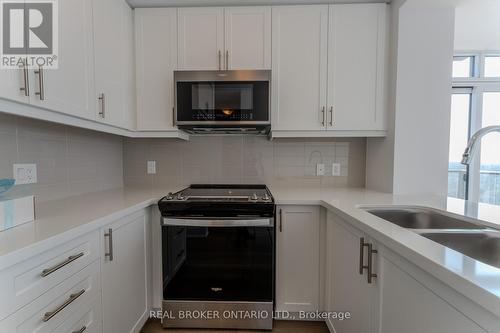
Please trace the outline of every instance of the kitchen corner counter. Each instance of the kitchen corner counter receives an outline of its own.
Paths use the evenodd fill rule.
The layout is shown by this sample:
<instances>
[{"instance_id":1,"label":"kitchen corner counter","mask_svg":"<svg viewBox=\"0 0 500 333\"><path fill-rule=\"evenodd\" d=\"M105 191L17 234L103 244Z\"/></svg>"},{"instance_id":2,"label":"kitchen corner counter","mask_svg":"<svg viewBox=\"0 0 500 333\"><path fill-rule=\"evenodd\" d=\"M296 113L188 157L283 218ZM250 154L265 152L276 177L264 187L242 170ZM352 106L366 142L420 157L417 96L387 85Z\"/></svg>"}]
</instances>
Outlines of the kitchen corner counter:
<instances>
[{"instance_id":1,"label":"kitchen corner counter","mask_svg":"<svg viewBox=\"0 0 500 333\"><path fill-rule=\"evenodd\" d=\"M0 268L3 268L52 247L57 243L76 237L97 229L109 223L154 204L167 192L180 190L176 188L157 190L120 188L70 197L64 199L47 201L36 204L36 220L4 231L0 232Z\"/></svg>"},{"instance_id":2,"label":"kitchen corner counter","mask_svg":"<svg viewBox=\"0 0 500 333\"><path fill-rule=\"evenodd\" d=\"M278 205L320 205L337 215L385 246L499 317L500 317L500 270L477 261L368 213L359 208L363 206L394 205L426 206L483 220L486 225L500 229L500 207L472 203L461 200L434 196L400 196L361 189L298 187L278 185L270 185L269 187ZM99 192L71 197L61 200L48 201L37 204L37 220L0 233L0 267L6 267L66 241L97 229L109 223L152 205L169 192L176 192L184 187L153 189L124 188ZM457 260L464 265L456 265ZM449 261L451 254L453 262Z\"/></svg>"}]
</instances>

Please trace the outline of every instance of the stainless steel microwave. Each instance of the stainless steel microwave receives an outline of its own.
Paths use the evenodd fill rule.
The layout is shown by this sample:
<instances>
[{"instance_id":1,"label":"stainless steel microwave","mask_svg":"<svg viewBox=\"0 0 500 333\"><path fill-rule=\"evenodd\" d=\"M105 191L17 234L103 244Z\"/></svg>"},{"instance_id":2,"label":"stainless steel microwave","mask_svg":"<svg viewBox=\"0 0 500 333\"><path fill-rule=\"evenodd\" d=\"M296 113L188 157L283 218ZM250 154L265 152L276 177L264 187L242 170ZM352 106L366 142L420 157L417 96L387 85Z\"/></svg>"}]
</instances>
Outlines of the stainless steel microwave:
<instances>
[{"instance_id":1,"label":"stainless steel microwave","mask_svg":"<svg viewBox=\"0 0 500 333\"><path fill-rule=\"evenodd\" d=\"M193 134L267 134L270 129L270 100L271 70L229 70L227 71L174 71L175 91L175 115L176 125L187 132Z\"/></svg>"}]
</instances>

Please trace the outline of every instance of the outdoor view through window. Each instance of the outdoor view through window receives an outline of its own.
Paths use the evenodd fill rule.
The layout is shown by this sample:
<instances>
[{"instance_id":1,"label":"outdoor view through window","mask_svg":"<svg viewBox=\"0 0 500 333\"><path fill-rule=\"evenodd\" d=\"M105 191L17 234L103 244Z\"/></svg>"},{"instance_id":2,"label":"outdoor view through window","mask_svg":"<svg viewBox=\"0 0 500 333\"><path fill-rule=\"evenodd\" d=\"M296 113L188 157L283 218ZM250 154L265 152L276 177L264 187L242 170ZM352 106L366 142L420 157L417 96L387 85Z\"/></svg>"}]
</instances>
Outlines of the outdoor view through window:
<instances>
[{"instance_id":1,"label":"outdoor view through window","mask_svg":"<svg viewBox=\"0 0 500 333\"><path fill-rule=\"evenodd\" d=\"M500 56L478 55L455 56L453 68L454 86L452 97L450 132L450 141L448 187L448 195L453 197L464 198L475 201L500 205L500 133L490 133L481 140L480 149L468 169L460 163L464 149L470 136L483 127L494 125L500 125Z\"/></svg>"}]
</instances>

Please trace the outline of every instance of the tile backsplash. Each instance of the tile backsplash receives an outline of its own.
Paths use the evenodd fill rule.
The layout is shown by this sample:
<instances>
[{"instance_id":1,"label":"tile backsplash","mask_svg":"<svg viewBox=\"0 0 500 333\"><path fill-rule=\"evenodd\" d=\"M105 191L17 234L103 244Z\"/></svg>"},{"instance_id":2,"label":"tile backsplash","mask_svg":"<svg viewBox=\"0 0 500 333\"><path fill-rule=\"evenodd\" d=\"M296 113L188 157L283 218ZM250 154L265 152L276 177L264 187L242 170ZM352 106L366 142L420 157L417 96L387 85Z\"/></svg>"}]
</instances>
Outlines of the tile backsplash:
<instances>
[{"instance_id":1,"label":"tile backsplash","mask_svg":"<svg viewBox=\"0 0 500 333\"><path fill-rule=\"evenodd\" d=\"M217 137L192 137L188 142L159 139L124 139L124 181L126 186L160 187L165 186L183 186L195 183L278 183L309 186L363 187L365 183L365 164L366 140L361 138L311 139L282 139L270 141L263 137ZM147 175L147 160L156 160L156 174ZM332 176L332 163L341 163L341 176ZM319 163L325 164L325 176L316 176L316 166Z\"/></svg>"},{"instance_id":2,"label":"tile backsplash","mask_svg":"<svg viewBox=\"0 0 500 333\"><path fill-rule=\"evenodd\" d=\"M13 163L36 163L38 180L37 184L15 186L9 194L16 195L36 195L38 201L43 201L119 187L123 187L123 139L120 137L72 127L4 114L0 114L0 178L13 178Z\"/></svg>"}]
</instances>

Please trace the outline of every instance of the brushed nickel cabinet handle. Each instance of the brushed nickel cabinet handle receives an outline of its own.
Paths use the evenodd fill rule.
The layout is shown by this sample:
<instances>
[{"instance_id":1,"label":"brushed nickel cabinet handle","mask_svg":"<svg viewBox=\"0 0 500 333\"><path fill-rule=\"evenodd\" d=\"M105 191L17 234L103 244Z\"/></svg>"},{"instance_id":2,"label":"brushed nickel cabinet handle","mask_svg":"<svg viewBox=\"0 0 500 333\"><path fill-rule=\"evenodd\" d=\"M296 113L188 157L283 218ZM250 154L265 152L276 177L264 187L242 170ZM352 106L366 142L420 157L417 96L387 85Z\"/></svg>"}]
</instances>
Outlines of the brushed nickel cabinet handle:
<instances>
[{"instance_id":1,"label":"brushed nickel cabinet handle","mask_svg":"<svg viewBox=\"0 0 500 333\"><path fill-rule=\"evenodd\" d=\"M230 51L226 50L226 60L225 58L226 66L226 70L229 70L229 52Z\"/></svg>"},{"instance_id":2,"label":"brushed nickel cabinet handle","mask_svg":"<svg viewBox=\"0 0 500 333\"><path fill-rule=\"evenodd\" d=\"M51 274L65 266L76 260L84 255L84 252L83 252L78 253L78 254L70 256L64 261L52 267L42 270L41 276L44 277L45 277Z\"/></svg>"},{"instance_id":3,"label":"brushed nickel cabinet handle","mask_svg":"<svg viewBox=\"0 0 500 333\"><path fill-rule=\"evenodd\" d=\"M54 310L45 313L42 319L43 322L47 322L56 315L73 302L78 298L85 293L85 289L82 289L82 290L76 293L70 295L68 299L62 304Z\"/></svg>"},{"instance_id":4,"label":"brushed nickel cabinet handle","mask_svg":"<svg viewBox=\"0 0 500 333\"><path fill-rule=\"evenodd\" d=\"M106 114L106 98L104 93L101 93L98 98L98 99L101 103L101 109L99 113L99 116L104 119Z\"/></svg>"},{"instance_id":5,"label":"brushed nickel cabinet handle","mask_svg":"<svg viewBox=\"0 0 500 333\"><path fill-rule=\"evenodd\" d=\"M28 64L28 60L27 58L22 61L21 61L23 69L23 73L24 87L22 87L21 86L20 91L23 91L25 96L29 96L30 95L29 82L29 74L28 67L27 62Z\"/></svg>"},{"instance_id":6,"label":"brushed nickel cabinet handle","mask_svg":"<svg viewBox=\"0 0 500 333\"><path fill-rule=\"evenodd\" d=\"M279 224L279 232L282 232L283 231L283 227L282 220L283 220L282 213L282 209L280 209L279 212L280 223Z\"/></svg>"},{"instance_id":7,"label":"brushed nickel cabinet handle","mask_svg":"<svg viewBox=\"0 0 500 333\"><path fill-rule=\"evenodd\" d=\"M331 106L330 109L330 120L329 125L332 126L333 126L333 106Z\"/></svg>"},{"instance_id":8,"label":"brushed nickel cabinet handle","mask_svg":"<svg viewBox=\"0 0 500 333\"><path fill-rule=\"evenodd\" d=\"M42 101L45 100L44 81L44 74L43 67L39 65L39 69L34 71L34 73L38 75L39 87L39 92L35 92L35 95L38 95L40 100Z\"/></svg>"},{"instance_id":9,"label":"brushed nickel cabinet handle","mask_svg":"<svg viewBox=\"0 0 500 333\"><path fill-rule=\"evenodd\" d=\"M362 275L363 275L363 273L364 269L368 269L368 265L364 265L364 248L369 246L368 243L365 243L365 239L363 236L361 239L360 237L359 250L359 274Z\"/></svg>"},{"instance_id":10,"label":"brushed nickel cabinet handle","mask_svg":"<svg viewBox=\"0 0 500 333\"><path fill-rule=\"evenodd\" d=\"M374 274L373 271L373 254L379 253L378 252L378 251L373 249L373 244L369 243L371 244L368 244L368 263L367 268L368 272L367 277L367 281L370 285L372 282L374 280L372 279L377 277L377 274Z\"/></svg>"},{"instance_id":11,"label":"brushed nickel cabinet handle","mask_svg":"<svg viewBox=\"0 0 500 333\"><path fill-rule=\"evenodd\" d=\"M221 62L222 54L221 50L219 50L218 53L218 69L221 70L222 68Z\"/></svg>"},{"instance_id":12,"label":"brushed nickel cabinet handle","mask_svg":"<svg viewBox=\"0 0 500 333\"><path fill-rule=\"evenodd\" d=\"M108 237L108 246L109 252L105 253L105 257L109 257L109 261L113 261L114 256L113 253L113 230L110 228L109 228L107 233L104 234L105 237Z\"/></svg>"},{"instance_id":13,"label":"brushed nickel cabinet handle","mask_svg":"<svg viewBox=\"0 0 500 333\"><path fill-rule=\"evenodd\" d=\"M325 109L326 109L324 105L322 108L322 126L325 126Z\"/></svg>"},{"instance_id":14,"label":"brushed nickel cabinet handle","mask_svg":"<svg viewBox=\"0 0 500 333\"><path fill-rule=\"evenodd\" d=\"M82 328L76 331L71 332L73 333L83 333L86 329L88 327L84 326Z\"/></svg>"}]
</instances>

